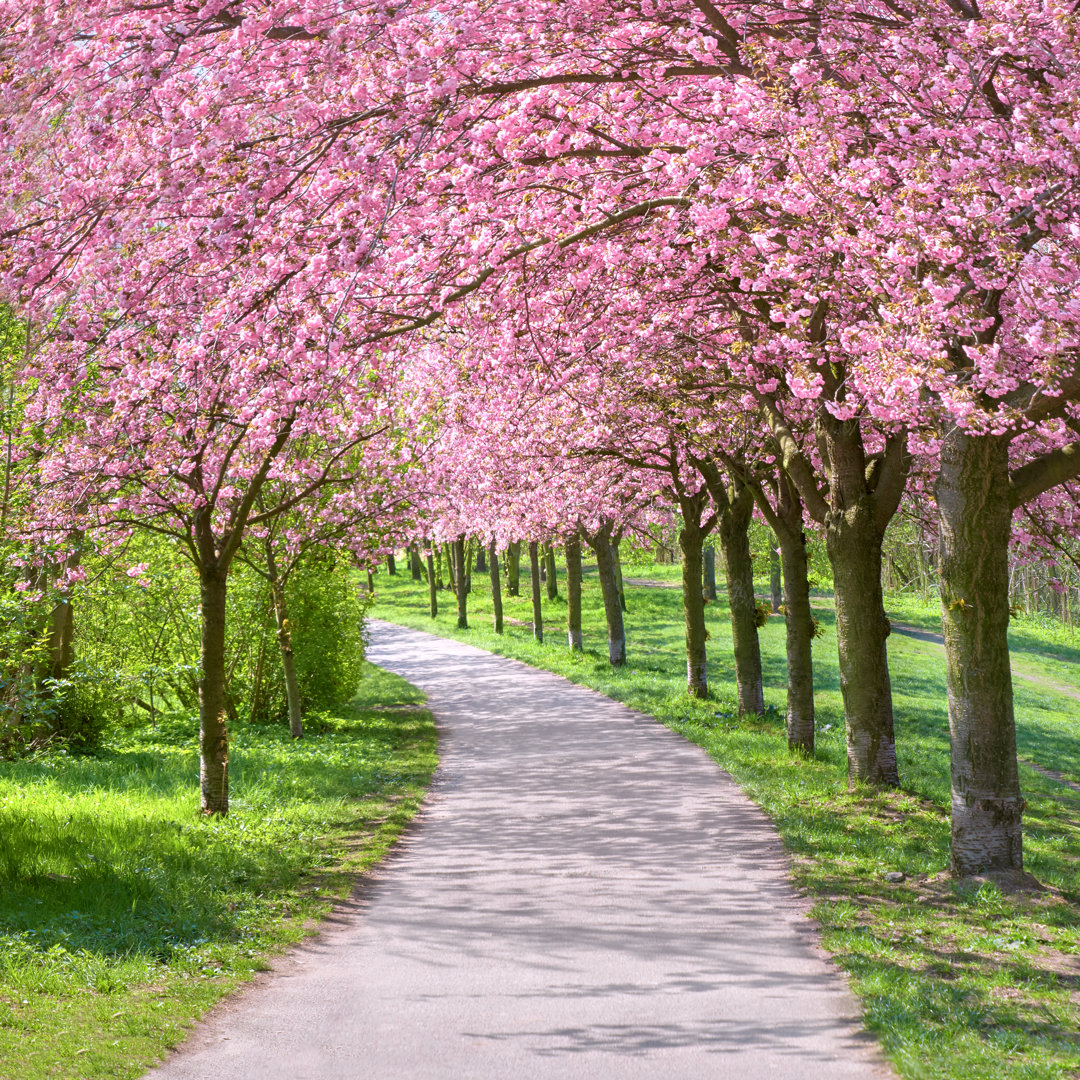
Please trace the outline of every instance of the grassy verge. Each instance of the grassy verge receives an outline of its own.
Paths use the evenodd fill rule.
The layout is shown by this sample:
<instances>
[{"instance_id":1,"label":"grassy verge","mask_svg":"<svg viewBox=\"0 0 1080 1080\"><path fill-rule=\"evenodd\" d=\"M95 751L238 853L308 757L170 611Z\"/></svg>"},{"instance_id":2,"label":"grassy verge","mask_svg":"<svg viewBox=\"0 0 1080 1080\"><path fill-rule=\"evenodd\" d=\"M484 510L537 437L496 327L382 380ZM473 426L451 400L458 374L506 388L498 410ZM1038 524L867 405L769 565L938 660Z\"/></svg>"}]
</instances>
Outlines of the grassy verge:
<instances>
[{"instance_id":1,"label":"grassy verge","mask_svg":"<svg viewBox=\"0 0 1080 1080\"><path fill-rule=\"evenodd\" d=\"M565 649L565 601L545 602L545 645L532 639L526 578L519 598L507 598L508 631L499 637L490 630L490 603L478 574L470 601L472 630L456 631L452 595L441 593L442 612L435 621L427 615L426 586L403 575L378 577L376 616L463 640L557 673L643 710L703 746L772 817L791 854L796 884L814 898L825 946L848 973L864 1004L866 1021L901 1074L914 1080L1047 1080L1080 1074L1080 794L1026 767L1022 778L1029 805L1025 836L1027 867L1049 887L1043 894L1009 896L990 883L955 884L947 878L949 775L943 652L933 644L895 635L889 642L903 792L848 791L832 606L824 597L814 608L827 633L814 643L819 751L811 761L788 754L783 731L785 669L783 620L771 619L761 634L768 715L739 722L735 715L728 614L723 602L708 607L713 700L695 703L685 695L681 599L677 589L628 587L629 666L615 673L607 663L602 610L594 569L587 573L584 600L585 655L575 657ZM1029 759L1080 777L1074 702L1051 690L1017 685L1020 752ZM627 569L627 578L672 579L673 567ZM889 871L905 875L901 882L886 882Z\"/></svg>"},{"instance_id":2,"label":"grassy verge","mask_svg":"<svg viewBox=\"0 0 1080 1080\"><path fill-rule=\"evenodd\" d=\"M285 729L243 726L233 731L231 753L232 812L226 820L202 820L198 813L197 724L175 722L119 738L96 757L49 757L0 765L0 1070L5 1079L140 1077L206 1008L265 965L267 957L300 940L355 883L356 874L380 859L419 806L436 761L435 731L420 692L399 678L368 665L360 692L351 707L310 722L305 740L292 744Z\"/></svg>"}]
</instances>

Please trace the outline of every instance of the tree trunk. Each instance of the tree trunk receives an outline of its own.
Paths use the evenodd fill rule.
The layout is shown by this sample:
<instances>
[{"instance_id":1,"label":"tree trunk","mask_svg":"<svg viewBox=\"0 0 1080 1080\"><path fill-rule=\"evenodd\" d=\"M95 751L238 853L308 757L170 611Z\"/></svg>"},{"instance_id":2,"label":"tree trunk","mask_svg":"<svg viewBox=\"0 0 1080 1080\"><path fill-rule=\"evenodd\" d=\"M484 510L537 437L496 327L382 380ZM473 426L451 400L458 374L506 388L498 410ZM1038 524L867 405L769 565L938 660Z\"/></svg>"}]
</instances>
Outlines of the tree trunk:
<instances>
[{"instance_id":1,"label":"tree trunk","mask_svg":"<svg viewBox=\"0 0 1080 1080\"><path fill-rule=\"evenodd\" d=\"M433 551L429 549L426 559L428 575L429 613L432 619L436 618L438 614L438 583L435 568L435 560Z\"/></svg>"},{"instance_id":2,"label":"tree trunk","mask_svg":"<svg viewBox=\"0 0 1080 1080\"><path fill-rule=\"evenodd\" d=\"M414 544L409 547L409 554L411 574L412 580L418 582L422 579L422 572L420 556L416 545Z\"/></svg>"},{"instance_id":3,"label":"tree trunk","mask_svg":"<svg viewBox=\"0 0 1080 1080\"><path fill-rule=\"evenodd\" d=\"M952 785L951 870L958 876L1004 871L1019 874L1022 870L1022 814L1025 804L1020 792L1008 640L1008 555L1012 516L1008 464L1008 441L999 437L970 435L956 427L943 438L936 492L940 527L940 586L946 654Z\"/></svg>"},{"instance_id":4,"label":"tree trunk","mask_svg":"<svg viewBox=\"0 0 1080 1080\"><path fill-rule=\"evenodd\" d=\"M528 547L529 552L534 638L542 644L543 638L543 633L540 580L538 545L536 541L530 541Z\"/></svg>"},{"instance_id":5,"label":"tree trunk","mask_svg":"<svg viewBox=\"0 0 1080 1080\"><path fill-rule=\"evenodd\" d=\"M628 610L626 601L620 553L620 540L615 540L612 545L614 566L617 586L620 609L624 613Z\"/></svg>"},{"instance_id":6,"label":"tree trunk","mask_svg":"<svg viewBox=\"0 0 1080 1080\"><path fill-rule=\"evenodd\" d=\"M493 611L494 633L503 634L503 610L501 580L501 576L496 545L493 539L488 546L488 559Z\"/></svg>"},{"instance_id":7,"label":"tree trunk","mask_svg":"<svg viewBox=\"0 0 1080 1080\"><path fill-rule=\"evenodd\" d=\"M776 533L780 544L784 594L787 666L787 708L786 723L789 749L810 755L815 751L815 718L812 649L813 619L810 604L805 537L802 527L802 506L796 499L793 507L782 502L778 512L782 522Z\"/></svg>"},{"instance_id":8,"label":"tree trunk","mask_svg":"<svg viewBox=\"0 0 1080 1080\"><path fill-rule=\"evenodd\" d=\"M773 614L778 613L782 603L782 572L781 557L777 548L778 540L775 538L769 549L770 561L770 609Z\"/></svg>"},{"instance_id":9,"label":"tree trunk","mask_svg":"<svg viewBox=\"0 0 1080 1080\"><path fill-rule=\"evenodd\" d=\"M369 569L367 572L367 586L369 594L373 594L375 590L374 581L374 576L373 571Z\"/></svg>"},{"instance_id":10,"label":"tree trunk","mask_svg":"<svg viewBox=\"0 0 1080 1080\"><path fill-rule=\"evenodd\" d=\"M463 630L468 628L467 607L468 587L464 572L466 560L465 545L465 538L463 534L454 541L453 548L453 573L456 586L457 608L457 628Z\"/></svg>"},{"instance_id":11,"label":"tree trunk","mask_svg":"<svg viewBox=\"0 0 1080 1080\"><path fill-rule=\"evenodd\" d=\"M550 601L558 600L559 596L556 561L553 544L545 545L545 553L547 596Z\"/></svg>"},{"instance_id":12,"label":"tree trunk","mask_svg":"<svg viewBox=\"0 0 1080 1080\"><path fill-rule=\"evenodd\" d=\"M451 544L448 541L445 545L445 552L447 571L448 586L452 591L457 592L457 573L456 569L453 549Z\"/></svg>"},{"instance_id":13,"label":"tree trunk","mask_svg":"<svg viewBox=\"0 0 1080 1080\"><path fill-rule=\"evenodd\" d=\"M225 641L227 573L216 566L200 567L201 621L201 675L199 681L201 805L203 814L227 815L229 800L228 777L228 732L225 720Z\"/></svg>"},{"instance_id":14,"label":"tree trunk","mask_svg":"<svg viewBox=\"0 0 1080 1080\"><path fill-rule=\"evenodd\" d=\"M825 519L826 545L833 571L840 675L846 720L849 778L881 786L899 786L886 640L891 629L884 611L881 584L881 558L882 536L875 523L872 499L865 495L843 510L830 510Z\"/></svg>"},{"instance_id":15,"label":"tree trunk","mask_svg":"<svg viewBox=\"0 0 1080 1080\"><path fill-rule=\"evenodd\" d=\"M462 557L459 566L459 581L463 581L466 594L471 593L471 585L472 563L471 553L473 541L469 538L464 538L463 542Z\"/></svg>"},{"instance_id":16,"label":"tree trunk","mask_svg":"<svg viewBox=\"0 0 1080 1080\"><path fill-rule=\"evenodd\" d=\"M48 647L48 672L51 679L58 680L65 678L74 658L74 618L73 601L69 594L57 598L51 611Z\"/></svg>"},{"instance_id":17,"label":"tree trunk","mask_svg":"<svg viewBox=\"0 0 1080 1080\"><path fill-rule=\"evenodd\" d=\"M611 540L611 525L602 526L593 536L587 538L596 555L599 581L604 605L608 636L610 664L614 667L620 667L626 664L626 644L622 606L618 586L614 549Z\"/></svg>"},{"instance_id":18,"label":"tree trunk","mask_svg":"<svg viewBox=\"0 0 1080 1080\"><path fill-rule=\"evenodd\" d=\"M739 714L759 714L763 712L762 669L758 636L756 604L753 585L753 567L748 535L753 506L753 497L750 488L742 487L731 501L729 507L720 514L719 536L724 556L727 590L729 599L737 688Z\"/></svg>"},{"instance_id":19,"label":"tree trunk","mask_svg":"<svg viewBox=\"0 0 1080 1080\"><path fill-rule=\"evenodd\" d=\"M436 584L437 589L444 589L443 574L443 553L441 545L437 544L432 540L431 545L432 559L434 563Z\"/></svg>"},{"instance_id":20,"label":"tree trunk","mask_svg":"<svg viewBox=\"0 0 1080 1080\"><path fill-rule=\"evenodd\" d=\"M714 603L717 599L716 568L715 548L710 544L703 549L703 580L704 598Z\"/></svg>"},{"instance_id":21,"label":"tree trunk","mask_svg":"<svg viewBox=\"0 0 1080 1080\"><path fill-rule=\"evenodd\" d=\"M687 683L689 695L696 698L706 698L708 694L706 647L705 605L702 585L703 565L703 536L700 528L687 516L678 537L682 553L682 575L687 667Z\"/></svg>"},{"instance_id":22,"label":"tree trunk","mask_svg":"<svg viewBox=\"0 0 1080 1080\"><path fill-rule=\"evenodd\" d=\"M487 550L484 544L478 540L475 561L475 569L477 573L484 573L488 571L487 559L486 558Z\"/></svg>"},{"instance_id":23,"label":"tree trunk","mask_svg":"<svg viewBox=\"0 0 1080 1080\"><path fill-rule=\"evenodd\" d=\"M396 567L395 554L392 552L387 555L387 568L388 574L392 576L396 575L397 571Z\"/></svg>"},{"instance_id":24,"label":"tree trunk","mask_svg":"<svg viewBox=\"0 0 1080 1080\"><path fill-rule=\"evenodd\" d=\"M576 537L567 540L565 546L565 557L567 568L567 592L568 596L567 611L568 644L572 652L583 652L581 616L582 580L582 561L580 540Z\"/></svg>"},{"instance_id":25,"label":"tree trunk","mask_svg":"<svg viewBox=\"0 0 1080 1080\"><path fill-rule=\"evenodd\" d=\"M510 597L520 597L520 563L521 541L513 541L508 545L506 556L507 578L507 592Z\"/></svg>"}]
</instances>

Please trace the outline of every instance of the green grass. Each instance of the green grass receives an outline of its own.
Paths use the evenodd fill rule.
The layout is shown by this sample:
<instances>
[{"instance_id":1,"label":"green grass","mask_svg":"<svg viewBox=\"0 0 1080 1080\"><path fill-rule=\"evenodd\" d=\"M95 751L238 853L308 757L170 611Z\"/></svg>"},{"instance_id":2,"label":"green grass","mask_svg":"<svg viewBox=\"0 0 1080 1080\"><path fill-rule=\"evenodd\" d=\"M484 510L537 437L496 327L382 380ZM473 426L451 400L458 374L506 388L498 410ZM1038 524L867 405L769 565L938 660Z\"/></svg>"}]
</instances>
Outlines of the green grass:
<instances>
[{"instance_id":1,"label":"green grass","mask_svg":"<svg viewBox=\"0 0 1080 1080\"><path fill-rule=\"evenodd\" d=\"M628 588L628 668L610 669L595 568L587 570L584 596L585 654L573 657L565 647L565 600L545 604L545 645L532 640L527 574L518 599L506 599L507 630L501 637L492 632L485 576L475 575L468 632L455 630L454 596L444 591L437 620L427 615L426 584L380 574L375 616L467 641L558 674L643 710L703 746L773 819L790 853L795 884L813 898L824 941L863 1000L866 1022L902 1075L917 1080L978 1077L982 1080L1039 1080L1080 1076L1080 794L1026 767L1022 776L1026 799L1025 846L1027 868L1050 888L1040 895L1003 895L992 883L954 883L947 877L949 776L943 652L939 646L894 634L889 641L902 792L848 791L832 599L817 597L813 609L827 630L814 644L819 749L811 761L788 753L783 728L785 669L783 619L773 618L761 633L767 711L765 717L737 720L728 613L724 602L709 605L711 699L700 703L686 696L681 600L678 589ZM1080 779L1075 702L1054 691L1017 682L1019 751L1026 758ZM678 567L635 566L624 571L627 578L677 581ZM907 879L896 885L883 881L887 871L902 871Z\"/></svg>"},{"instance_id":2,"label":"green grass","mask_svg":"<svg viewBox=\"0 0 1080 1080\"><path fill-rule=\"evenodd\" d=\"M205 1009L265 965L269 956L300 940L356 882L356 874L381 858L418 808L435 764L435 731L421 693L397 677L368 665L357 700L336 715L314 718L303 741L293 744L284 728L240 726L233 730L230 755L231 809L227 819L203 819L198 812L197 722L174 721L118 738L95 757L50 756L0 765L0 1071L5 1079L140 1077Z\"/></svg>"}]
</instances>

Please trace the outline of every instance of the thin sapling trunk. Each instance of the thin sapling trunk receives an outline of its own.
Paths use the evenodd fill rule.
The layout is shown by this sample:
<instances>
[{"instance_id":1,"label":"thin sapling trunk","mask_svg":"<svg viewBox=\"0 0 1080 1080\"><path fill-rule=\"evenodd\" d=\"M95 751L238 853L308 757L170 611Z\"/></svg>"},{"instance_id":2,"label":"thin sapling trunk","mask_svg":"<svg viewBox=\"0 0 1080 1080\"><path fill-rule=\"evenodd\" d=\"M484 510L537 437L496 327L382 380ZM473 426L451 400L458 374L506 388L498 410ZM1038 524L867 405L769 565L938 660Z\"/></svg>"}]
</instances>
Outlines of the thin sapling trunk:
<instances>
[{"instance_id":1,"label":"thin sapling trunk","mask_svg":"<svg viewBox=\"0 0 1080 1080\"><path fill-rule=\"evenodd\" d=\"M528 546L530 565L533 623L534 636L537 642L543 643L543 632L541 598L541 588L538 546L537 541L530 541Z\"/></svg>"}]
</instances>

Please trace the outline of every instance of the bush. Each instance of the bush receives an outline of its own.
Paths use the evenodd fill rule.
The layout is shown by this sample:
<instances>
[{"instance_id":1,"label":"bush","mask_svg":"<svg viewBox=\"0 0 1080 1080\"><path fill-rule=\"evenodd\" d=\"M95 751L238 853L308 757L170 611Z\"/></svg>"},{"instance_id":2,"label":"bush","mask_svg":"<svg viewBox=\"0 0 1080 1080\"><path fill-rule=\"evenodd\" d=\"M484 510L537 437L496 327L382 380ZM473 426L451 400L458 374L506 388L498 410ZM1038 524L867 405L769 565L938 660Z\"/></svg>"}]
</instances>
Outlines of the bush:
<instances>
[{"instance_id":1,"label":"bush","mask_svg":"<svg viewBox=\"0 0 1080 1080\"><path fill-rule=\"evenodd\" d=\"M355 695L361 679L364 656L363 626L367 603L366 594L362 594L343 559L325 558L300 567L290 578L288 593L294 654L304 711L330 710L350 700Z\"/></svg>"},{"instance_id":2,"label":"bush","mask_svg":"<svg viewBox=\"0 0 1080 1080\"><path fill-rule=\"evenodd\" d=\"M76 750L89 751L98 747L114 719L118 716L116 680L104 672L76 662L63 679L45 679L43 686L44 693L38 698L35 712L41 714L36 718L50 730L54 738L60 739Z\"/></svg>"}]
</instances>

